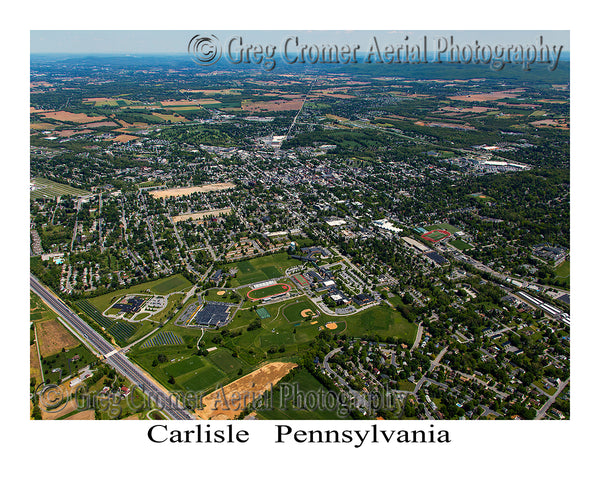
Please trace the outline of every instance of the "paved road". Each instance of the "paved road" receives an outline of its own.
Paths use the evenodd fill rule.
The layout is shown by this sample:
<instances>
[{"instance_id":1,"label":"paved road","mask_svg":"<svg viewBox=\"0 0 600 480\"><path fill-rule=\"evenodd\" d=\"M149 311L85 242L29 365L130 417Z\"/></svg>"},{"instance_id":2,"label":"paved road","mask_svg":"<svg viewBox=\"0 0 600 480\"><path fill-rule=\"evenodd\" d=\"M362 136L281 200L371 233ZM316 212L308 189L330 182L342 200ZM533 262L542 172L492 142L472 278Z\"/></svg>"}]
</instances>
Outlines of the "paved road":
<instances>
[{"instance_id":1,"label":"paved road","mask_svg":"<svg viewBox=\"0 0 600 480\"><path fill-rule=\"evenodd\" d=\"M158 404L167 415L176 420L192 420L196 418L182 406L176 403L174 399L157 386L146 374L121 353L115 351L115 347L94 330L68 307L65 303L53 294L34 276L30 274L30 288L35 293L53 310L94 350L106 358L106 363L112 366L117 371L135 384L149 396L154 402Z\"/></svg>"},{"instance_id":2,"label":"paved road","mask_svg":"<svg viewBox=\"0 0 600 480\"><path fill-rule=\"evenodd\" d=\"M422 322L418 323L418 328L414 343L410 349L411 352L415 350L418 346L421 340L422 335L423 331Z\"/></svg>"},{"instance_id":3,"label":"paved road","mask_svg":"<svg viewBox=\"0 0 600 480\"><path fill-rule=\"evenodd\" d=\"M541 419L563 390L569 383L571 379L567 379L566 381L561 383L561 384L557 390L547 401L541 408L538 412L535 418L537 420Z\"/></svg>"}]
</instances>

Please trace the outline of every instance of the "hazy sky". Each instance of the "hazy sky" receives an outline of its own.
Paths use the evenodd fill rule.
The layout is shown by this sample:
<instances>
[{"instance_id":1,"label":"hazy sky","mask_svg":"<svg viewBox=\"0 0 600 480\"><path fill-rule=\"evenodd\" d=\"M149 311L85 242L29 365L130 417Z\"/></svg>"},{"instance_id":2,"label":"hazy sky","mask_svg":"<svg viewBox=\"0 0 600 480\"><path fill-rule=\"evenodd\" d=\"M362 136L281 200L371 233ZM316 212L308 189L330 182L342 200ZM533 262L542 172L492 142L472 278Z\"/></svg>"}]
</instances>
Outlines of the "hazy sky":
<instances>
[{"instance_id":1,"label":"hazy sky","mask_svg":"<svg viewBox=\"0 0 600 480\"><path fill-rule=\"evenodd\" d=\"M387 43L404 43L405 37L409 36L409 42L418 43L426 34L429 42L432 46L438 37L444 37L449 41L452 34L455 43L474 43L494 45L527 44L539 44L541 35L547 45L563 45L563 51L569 51L569 31L518 30L514 31L450 31L412 31L408 30L388 31L359 30L351 31L277 31L243 30L235 31L213 30L196 31L96 30L77 31L73 30L31 30L30 53L108 53L137 54L152 53L187 54L187 45L192 36L199 34L215 34L222 43L234 35L242 36L244 43L272 44L278 46L290 35L298 35L301 43L311 44L332 43L340 44L344 43L357 44L367 47L374 35L380 44Z\"/></svg>"}]
</instances>

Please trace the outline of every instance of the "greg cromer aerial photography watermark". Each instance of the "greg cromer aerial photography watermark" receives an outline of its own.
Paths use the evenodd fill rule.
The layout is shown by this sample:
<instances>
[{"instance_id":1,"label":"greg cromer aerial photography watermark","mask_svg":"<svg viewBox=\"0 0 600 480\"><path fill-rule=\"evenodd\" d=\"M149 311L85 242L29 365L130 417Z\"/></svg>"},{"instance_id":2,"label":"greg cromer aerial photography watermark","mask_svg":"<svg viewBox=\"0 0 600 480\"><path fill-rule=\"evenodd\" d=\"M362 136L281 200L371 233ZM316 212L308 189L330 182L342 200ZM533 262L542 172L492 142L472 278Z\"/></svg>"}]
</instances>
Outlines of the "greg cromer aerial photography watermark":
<instances>
[{"instance_id":1,"label":"greg cromer aerial photography watermark","mask_svg":"<svg viewBox=\"0 0 600 480\"><path fill-rule=\"evenodd\" d=\"M508 64L521 65L524 71L529 71L534 64L547 65L548 71L553 71L557 68L564 46L546 43L542 35L530 43L504 43L493 44L482 42L476 39L470 42L457 42L453 35L430 38L425 35L416 39L406 34L399 36L397 42L381 41L374 35L367 44L349 43L313 43L304 41L300 36L294 35L283 38L280 44L247 42L242 35L234 35L221 41L215 34L198 35L192 37L188 44L188 51L195 63L202 65L213 65L223 58L232 65L249 64L260 65L267 71L273 70L279 61L289 65L300 64L387 64L479 64L488 65L493 71L500 71Z\"/></svg>"}]
</instances>

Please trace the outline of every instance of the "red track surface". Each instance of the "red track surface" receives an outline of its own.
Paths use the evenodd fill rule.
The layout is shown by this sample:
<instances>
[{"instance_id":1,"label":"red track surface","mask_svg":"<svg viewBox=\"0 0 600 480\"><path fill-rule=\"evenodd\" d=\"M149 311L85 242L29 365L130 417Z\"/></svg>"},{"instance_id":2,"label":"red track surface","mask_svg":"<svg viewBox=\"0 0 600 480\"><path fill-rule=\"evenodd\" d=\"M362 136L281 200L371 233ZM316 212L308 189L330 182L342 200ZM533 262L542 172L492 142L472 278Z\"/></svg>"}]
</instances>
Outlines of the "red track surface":
<instances>
[{"instance_id":1,"label":"red track surface","mask_svg":"<svg viewBox=\"0 0 600 480\"><path fill-rule=\"evenodd\" d=\"M270 285L249 291L246 296L251 300L259 300L277 295L279 295L286 292L290 290L290 286L286 284L279 283L275 283L277 284ZM277 293L260 297L256 297L249 295L253 292L254 292L275 286L276 285L280 285L282 286L284 291L282 292Z\"/></svg>"},{"instance_id":2,"label":"red track surface","mask_svg":"<svg viewBox=\"0 0 600 480\"><path fill-rule=\"evenodd\" d=\"M445 230L441 230L435 229L437 230L432 230L421 235L421 238L428 241L435 243L436 243L452 235L451 233ZM443 238L435 240L431 238L428 238L429 233L430 234L434 232L437 232L445 234Z\"/></svg>"}]
</instances>

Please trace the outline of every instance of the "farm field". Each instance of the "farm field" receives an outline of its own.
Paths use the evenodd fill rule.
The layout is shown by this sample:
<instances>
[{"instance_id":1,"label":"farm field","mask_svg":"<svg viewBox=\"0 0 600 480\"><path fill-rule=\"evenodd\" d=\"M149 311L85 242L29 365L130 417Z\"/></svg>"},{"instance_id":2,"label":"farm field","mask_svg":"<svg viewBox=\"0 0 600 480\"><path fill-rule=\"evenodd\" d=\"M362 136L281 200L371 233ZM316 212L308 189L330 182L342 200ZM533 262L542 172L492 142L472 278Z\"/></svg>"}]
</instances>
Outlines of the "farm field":
<instances>
[{"instance_id":1,"label":"farm field","mask_svg":"<svg viewBox=\"0 0 600 480\"><path fill-rule=\"evenodd\" d=\"M102 120L107 117L101 116L89 116L84 113L75 113L64 111L52 111L50 112L46 112L40 113L41 116L64 122L84 123Z\"/></svg>"},{"instance_id":2,"label":"farm field","mask_svg":"<svg viewBox=\"0 0 600 480\"><path fill-rule=\"evenodd\" d=\"M70 196L79 197L89 195L90 192L46 179L41 177L37 177L31 180L31 183L35 188L29 192L32 199L43 198L55 198L59 196Z\"/></svg>"}]
</instances>

